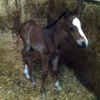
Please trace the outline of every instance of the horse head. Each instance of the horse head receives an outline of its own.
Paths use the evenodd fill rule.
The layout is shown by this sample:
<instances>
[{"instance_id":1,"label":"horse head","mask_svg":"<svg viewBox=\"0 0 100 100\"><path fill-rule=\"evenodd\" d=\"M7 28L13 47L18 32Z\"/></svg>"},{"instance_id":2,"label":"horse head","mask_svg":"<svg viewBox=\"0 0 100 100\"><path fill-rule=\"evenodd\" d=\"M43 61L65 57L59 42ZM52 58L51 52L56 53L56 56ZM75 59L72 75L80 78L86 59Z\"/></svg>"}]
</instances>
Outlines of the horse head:
<instances>
[{"instance_id":1,"label":"horse head","mask_svg":"<svg viewBox=\"0 0 100 100\"><path fill-rule=\"evenodd\" d=\"M66 23L70 30L73 36L77 42L79 46L82 46L80 47L84 48L88 46L88 40L85 35L82 29L80 20L79 20L78 16L79 10L79 6L73 11L72 11L68 9L66 9L65 13L65 17L64 15Z\"/></svg>"}]
</instances>

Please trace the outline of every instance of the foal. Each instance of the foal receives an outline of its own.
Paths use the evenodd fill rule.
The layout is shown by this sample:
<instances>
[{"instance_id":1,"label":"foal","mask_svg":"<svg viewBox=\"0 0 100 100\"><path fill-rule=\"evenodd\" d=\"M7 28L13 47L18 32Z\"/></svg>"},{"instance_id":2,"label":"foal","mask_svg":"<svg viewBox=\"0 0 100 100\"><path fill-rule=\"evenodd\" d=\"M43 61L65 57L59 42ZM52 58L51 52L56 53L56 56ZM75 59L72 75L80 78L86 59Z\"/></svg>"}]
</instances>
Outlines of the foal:
<instances>
[{"instance_id":1,"label":"foal","mask_svg":"<svg viewBox=\"0 0 100 100\"><path fill-rule=\"evenodd\" d=\"M80 21L77 16L79 10L78 6L74 11L69 11L71 10L67 9L59 16L57 20L55 20L52 24L47 26L43 28L42 28L38 25L32 20L27 21L22 24L19 29L19 33L23 41L24 49L23 47L22 54L24 65L24 73L26 77L26 78L31 80L34 87L36 86L36 83L33 75L32 74L32 69L30 57L30 53L29 52L32 47L34 51L35 50L36 50L40 52L42 63L42 76L41 91L42 97L45 98L44 86L45 80L48 74L49 69L50 65L49 67L50 61L52 65L51 71L53 75L54 82L54 86L57 87L58 90L61 90L61 88L59 84L58 77L58 60L60 47L61 47L68 37L68 35L66 31L66 27L69 28L70 31L72 31L72 34L78 44L79 45L83 48L87 47L88 45L88 41L84 33L81 28L81 24Z\"/></svg>"}]
</instances>

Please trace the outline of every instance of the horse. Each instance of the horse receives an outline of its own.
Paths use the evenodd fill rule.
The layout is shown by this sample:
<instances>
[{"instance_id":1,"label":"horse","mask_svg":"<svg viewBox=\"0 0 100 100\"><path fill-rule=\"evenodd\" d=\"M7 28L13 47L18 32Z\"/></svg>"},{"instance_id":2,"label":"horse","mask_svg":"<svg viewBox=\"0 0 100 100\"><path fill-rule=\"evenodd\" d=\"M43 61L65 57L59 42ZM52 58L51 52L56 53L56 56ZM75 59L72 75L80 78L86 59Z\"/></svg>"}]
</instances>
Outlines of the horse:
<instances>
[{"instance_id":1,"label":"horse","mask_svg":"<svg viewBox=\"0 0 100 100\"><path fill-rule=\"evenodd\" d=\"M31 57L30 53L30 49L33 49L33 53L34 51L38 51L39 52L41 56L42 68L42 72L41 79L42 77L41 88L41 94L42 98L45 98L44 84L47 77L49 71L53 74L52 75L54 81L54 85L58 90L62 90L62 89L59 83L58 78L58 61L60 49L63 44L64 43L65 43L68 37L68 33L67 30L70 30L70 33L74 38L76 42L81 48L85 48L88 47L88 40L85 35L82 29L80 19L79 21L78 15L79 11L79 7L77 7L72 11L67 8L63 11L59 17L52 23L51 24L44 27L42 27L39 25L33 20L29 20L21 24L19 28L19 33L21 38L23 42L22 56L24 65L24 73L26 78L31 80L33 87L36 87L36 81L34 76L32 73L32 67L30 57ZM50 68L50 64L50 62L52 66ZM52 69L50 71L49 69L49 68Z\"/></svg>"}]
</instances>

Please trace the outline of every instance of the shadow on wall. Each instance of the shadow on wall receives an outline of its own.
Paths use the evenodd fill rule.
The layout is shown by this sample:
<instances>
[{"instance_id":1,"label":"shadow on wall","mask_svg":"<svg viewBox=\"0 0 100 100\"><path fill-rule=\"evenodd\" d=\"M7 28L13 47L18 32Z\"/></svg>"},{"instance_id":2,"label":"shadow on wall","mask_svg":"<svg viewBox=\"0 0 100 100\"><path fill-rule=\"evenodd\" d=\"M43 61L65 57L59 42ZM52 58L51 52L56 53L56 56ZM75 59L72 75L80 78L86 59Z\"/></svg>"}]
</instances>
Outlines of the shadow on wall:
<instances>
[{"instance_id":1,"label":"shadow on wall","mask_svg":"<svg viewBox=\"0 0 100 100\"><path fill-rule=\"evenodd\" d=\"M82 49L79 47L78 46L75 42L76 41L69 40L67 44L64 45L64 49L63 50L60 54L59 64L62 65L60 64L65 64L65 65L74 69L75 73L78 78L82 83L85 86L91 91L94 92L97 98L100 98L99 95L100 97L99 93L100 95L100 89L99 91L100 87L100 68L99 66L100 62L98 62L97 55L95 53L87 51L89 50L88 48L84 49Z\"/></svg>"}]
</instances>

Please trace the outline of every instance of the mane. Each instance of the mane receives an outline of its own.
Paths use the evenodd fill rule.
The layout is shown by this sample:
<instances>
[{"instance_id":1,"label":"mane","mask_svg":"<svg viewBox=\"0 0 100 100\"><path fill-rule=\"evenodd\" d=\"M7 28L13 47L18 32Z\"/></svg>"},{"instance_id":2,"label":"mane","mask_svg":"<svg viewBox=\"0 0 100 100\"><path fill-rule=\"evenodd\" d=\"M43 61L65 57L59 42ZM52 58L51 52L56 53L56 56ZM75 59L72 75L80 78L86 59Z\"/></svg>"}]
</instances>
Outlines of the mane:
<instances>
[{"instance_id":1,"label":"mane","mask_svg":"<svg viewBox=\"0 0 100 100\"><path fill-rule=\"evenodd\" d=\"M66 11L62 12L60 16L57 18L59 19L57 19L49 25L48 25L43 28L50 28L56 24L65 14L65 12Z\"/></svg>"},{"instance_id":2,"label":"mane","mask_svg":"<svg viewBox=\"0 0 100 100\"><path fill-rule=\"evenodd\" d=\"M64 12L62 12L60 16L59 15L58 19L55 20L55 21L48 25L43 28L45 28L49 29L50 28L56 24L62 17L67 18L71 16L74 16L75 15L72 11L67 8ZM66 14L67 12L67 16L65 16Z\"/></svg>"}]
</instances>

